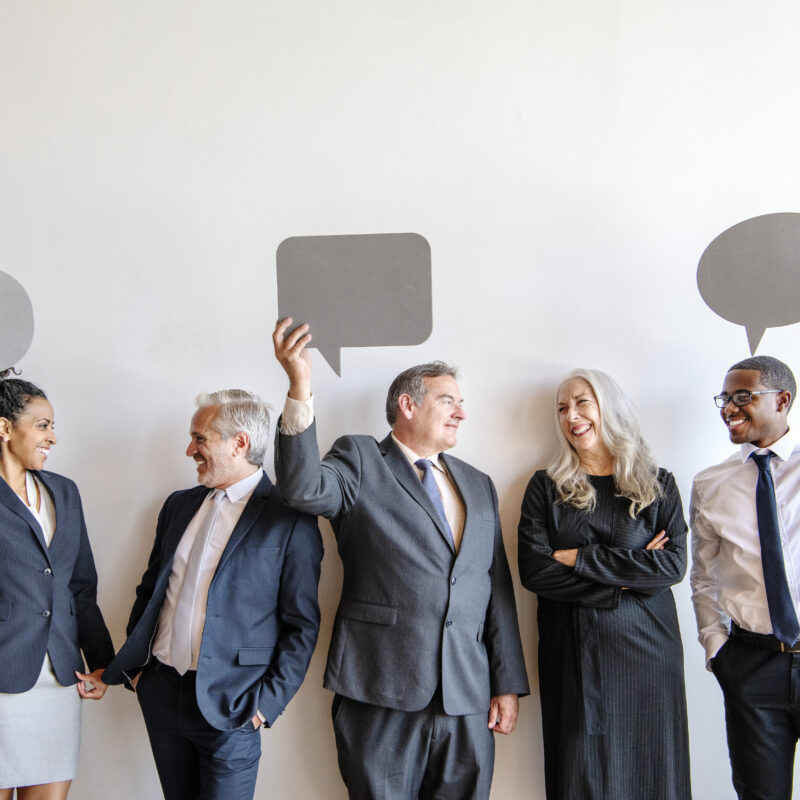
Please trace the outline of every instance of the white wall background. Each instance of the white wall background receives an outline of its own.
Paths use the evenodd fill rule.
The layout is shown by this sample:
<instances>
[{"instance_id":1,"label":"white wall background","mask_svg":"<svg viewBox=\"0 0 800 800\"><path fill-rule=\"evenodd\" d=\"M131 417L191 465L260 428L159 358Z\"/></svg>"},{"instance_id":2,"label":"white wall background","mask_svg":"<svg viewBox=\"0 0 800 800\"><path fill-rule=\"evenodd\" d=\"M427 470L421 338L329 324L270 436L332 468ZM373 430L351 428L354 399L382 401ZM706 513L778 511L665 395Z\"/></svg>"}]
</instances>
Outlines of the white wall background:
<instances>
[{"instance_id":1,"label":"white wall background","mask_svg":"<svg viewBox=\"0 0 800 800\"><path fill-rule=\"evenodd\" d=\"M456 454L492 474L498 488L509 556L516 576L516 522L525 481L545 461L552 443L551 395L559 375L575 365L595 366L613 373L640 406L648 438L687 498L693 474L732 450L711 401L729 364L749 354L744 330L712 314L696 292L695 269L704 247L726 227L757 214L800 210L800 115L797 110L799 5L791 0L758 5L740 0L499 0L379 1L251 0L112 3L96 0L2 0L0 15L0 268L24 283L36 313L36 339L20 365L54 400L60 441L48 466L77 480L82 492L100 576L100 598L117 646L152 540L157 512L168 491L194 483L194 470L183 454L195 393L235 385L258 391L280 406L287 382L271 354L270 335L277 312L274 249L288 235L417 231L430 240L433 256L434 332L422 347L344 350L341 380L318 358L315 388L322 447L344 432L386 433L381 410L388 382L405 366L439 356L459 364L469 414ZM341 577L334 542L326 524L320 643L304 687L274 728L265 732L257 798L344 798L321 677ZM70 797L78 799L158 797L158 784L134 695L118 689L85 709L81 772ZM732 799L720 693L696 641L687 583L676 588L685 643L695 800ZM493 799L543 798L540 718L536 695L523 701L518 731L498 744ZM800 327L767 330L760 348L800 368ZM518 586L518 600L533 687L536 693L535 598Z\"/></svg>"}]
</instances>

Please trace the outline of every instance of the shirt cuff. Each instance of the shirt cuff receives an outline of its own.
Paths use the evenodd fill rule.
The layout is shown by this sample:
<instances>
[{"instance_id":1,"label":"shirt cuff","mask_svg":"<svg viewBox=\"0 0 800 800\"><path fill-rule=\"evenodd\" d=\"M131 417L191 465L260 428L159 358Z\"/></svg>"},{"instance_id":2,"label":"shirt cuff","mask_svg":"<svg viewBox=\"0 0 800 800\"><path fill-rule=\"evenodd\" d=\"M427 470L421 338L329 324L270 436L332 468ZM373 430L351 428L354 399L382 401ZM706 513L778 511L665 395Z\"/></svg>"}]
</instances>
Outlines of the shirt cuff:
<instances>
[{"instance_id":1,"label":"shirt cuff","mask_svg":"<svg viewBox=\"0 0 800 800\"><path fill-rule=\"evenodd\" d=\"M313 395L304 401L299 401L287 396L283 411L279 425L280 432L285 435L297 435L302 433L310 427L314 419L313 402Z\"/></svg>"},{"instance_id":2,"label":"shirt cuff","mask_svg":"<svg viewBox=\"0 0 800 800\"><path fill-rule=\"evenodd\" d=\"M266 722L266 718L257 708L256 713L262 724L263 726Z\"/></svg>"},{"instance_id":3,"label":"shirt cuff","mask_svg":"<svg viewBox=\"0 0 800 800\"><path fill-rule=\"evenodd\" d=\"M706 670L711 671L710 663L716 656L723 645L727 642L729 635L724 633L716 633L708 636L708 637L704 643L704 647L706 652Z\"/></svg>"}]
</instances>

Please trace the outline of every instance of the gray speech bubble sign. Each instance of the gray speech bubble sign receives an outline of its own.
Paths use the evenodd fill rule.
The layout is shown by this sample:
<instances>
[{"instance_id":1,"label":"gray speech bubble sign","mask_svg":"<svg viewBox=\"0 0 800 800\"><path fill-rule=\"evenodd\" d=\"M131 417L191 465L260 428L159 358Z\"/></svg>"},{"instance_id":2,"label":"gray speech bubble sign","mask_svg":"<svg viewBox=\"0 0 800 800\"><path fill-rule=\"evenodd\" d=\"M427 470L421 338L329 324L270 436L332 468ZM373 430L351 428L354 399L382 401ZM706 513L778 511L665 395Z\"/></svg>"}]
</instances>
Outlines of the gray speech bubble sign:
<instances>
[{"instance_id":1,"label":"gray speech bubble sign","mask_svg":"<svg viewBox=\"0 0 800 800\"><path fill-rule=\"evenodd\" d=\"M424 237L415 233L293 237L285 239L277 248L278 309L280 318L291 316L295 324L308 323L313 337L311 346L316 347L337 375L341 376L340 351L342 347L416 345L426 341L432 330L431 262L430 245Z\"/></svg>"},{"instance_id":2,"label":"gray speech bubble sign","mask_svg":"<svg viewBox=\"0 0 800 800\"><path fill-rule=\"evenodd\" d=\"M800 321L800 213L774 213L749 219L732 226L714 239L705 250L698 265L697 281L700 294L711 309L726 320L745 326L751 355L755 353L766 328L789 325Z\"/></svg>"},{"instance_id":3,"label":"gray speech bubble sign","mask_svg":"<svg viewBox=\"0 0 800 800\"><path fill-rule=\"evenodd\" d=\"M34 329L33 307L30 298L21 284L9 274L0 271L0 372L14 366L27 352L33 339Z\"/></svg>"}]
</instances>

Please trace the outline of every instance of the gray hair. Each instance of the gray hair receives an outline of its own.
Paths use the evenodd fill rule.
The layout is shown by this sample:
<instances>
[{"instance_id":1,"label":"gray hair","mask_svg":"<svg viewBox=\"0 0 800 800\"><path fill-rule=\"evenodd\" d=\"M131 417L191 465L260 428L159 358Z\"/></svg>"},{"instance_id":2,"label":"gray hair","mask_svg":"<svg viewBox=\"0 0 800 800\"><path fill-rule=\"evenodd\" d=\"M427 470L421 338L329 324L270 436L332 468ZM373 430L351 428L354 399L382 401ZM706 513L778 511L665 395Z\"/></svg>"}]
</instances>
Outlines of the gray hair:
<instances>
[{"instance_id":1,"label":"gray hair","mask_svg":"<svg viewBox=\"0 0 800 800\"><path fill-rule=\"evenodd\" d=\"M397 418L397 412L400 397L404 394L408 394L417 406L421 405L427 392L424 379L446 376L458 379L458 372L457 368L443 361L433 361L406 369L394 379L388 391L386 402L386 417L390 426L394 426Z\"/></svg>"},{"instance_id":2,"label":"gray hair","mask_svg":"<svg viewBox=\"0 0 800 800\"><path fill-rule=\"evenodd\" d=\"M755 370L760 372L760 381L764 388L790 392L791 397L788 409L790 409L794 401L796 393L796 383L791 369L783 362L771 356L762 355L747 358L734 364L728 371L739 370Z\"/></svg>"},{"instance_id":3,"label":"gray hair","mask_svg":"<svg viewBox=\"0 0 800 800\"><path fill-rule=\"evenodd\" d=\"M601 421L600 436L614 459L614 477L618 495L631 500L629 512L632 518L664 494L657 479L659 467L641 434L638 419L633 403L610 376L598 370L576 369L566 375L559 386L574 378L581 378L589 384L596 397ZM568 441L561 427L556 403L557 451L546 471L554 482L561 501L588 512L594 509L596 502L596 492L580 462L577 452Z\"/></svg>"},{"instance_id":4,"label":"gray hair","mask_svg":"<svg viewBox=\"0 0 800 800\"><path fill-rule=\"evenodd\" d=\"M248 462L258 466L263 465L269 441L271 407L257 395L240 389L229 389L209 393L203 392L194 399L198 409L216 407L218 412L210 424L211 428L219 433L225 439L229 439L241 431L249 436L250 446L246 457Z\"/></svg>"}]
</instances>

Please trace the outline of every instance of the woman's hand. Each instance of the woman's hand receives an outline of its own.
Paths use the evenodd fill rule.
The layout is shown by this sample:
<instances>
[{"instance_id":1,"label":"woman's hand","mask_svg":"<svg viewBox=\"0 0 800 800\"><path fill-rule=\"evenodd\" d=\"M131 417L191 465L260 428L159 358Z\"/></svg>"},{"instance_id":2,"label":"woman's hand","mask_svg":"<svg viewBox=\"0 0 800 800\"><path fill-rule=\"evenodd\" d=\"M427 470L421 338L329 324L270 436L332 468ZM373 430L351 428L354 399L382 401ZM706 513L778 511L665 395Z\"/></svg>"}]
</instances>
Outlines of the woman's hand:
<instances>
[{"instance_id":1,"label":"woman's hand","mask_svg":"<svg viewBox=\"0 0 800 800\"><path fill-rule=\"evenodd\" d=\"M75 674L78 679L77 690L82 699L89 699L98 700L102 698L107 690L108 686L102 679L104 668L100 668L86 675L75 670Z\"/></svg>"},{"instance_id":2,"label":"woman's hand","mask_svg":"<svg viewBox=\"0 0 800 800\"><path fill-rule=\"evenodd\" d=\"M665 531L661 530L646 546L645 549L650 550L660 550L664 549L665 544L669 541L669 537L667 537Z\"/></svg>"},{"instance_id":3,"label":"woman's hand","mask_svg":"<svg viewBox=\"0 0 800 800\"><path fill-rule=\"evenodd\" d=\"M576 561L578 549L574 547L573 549L557 550L553 552L553 557L560 563L571 568L574 568Z\"/></svg>"}]
</instances>

